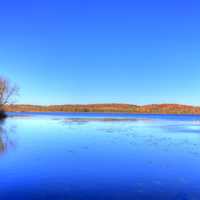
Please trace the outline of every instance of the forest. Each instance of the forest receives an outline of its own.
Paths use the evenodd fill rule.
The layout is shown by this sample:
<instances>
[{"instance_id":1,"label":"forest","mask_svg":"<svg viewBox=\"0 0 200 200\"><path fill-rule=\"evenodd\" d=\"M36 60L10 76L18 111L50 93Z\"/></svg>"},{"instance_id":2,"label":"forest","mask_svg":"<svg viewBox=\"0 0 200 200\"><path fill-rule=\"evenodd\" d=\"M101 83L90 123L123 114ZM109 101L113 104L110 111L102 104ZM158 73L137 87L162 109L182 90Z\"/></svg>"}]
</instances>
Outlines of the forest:
<instances>
[{"instance_id":1,"label":"forest","mask_svg":"<svg viewBox=\"0 0 200 200\"><path fill-rule=\"evenodd\" d=\"M116 113L114 112L123 113L139 113L160 114L200 114L200 107L187 105L173 104L159 104L143 105L121 104L87 104L83 105L79 104L75 105L76 104L70 105L51 105L47 106L31 105L22 105L15 104L11 105L5 105L4 107L5 111L10 112L97 112Z\"/></svg>"}]
</instances>

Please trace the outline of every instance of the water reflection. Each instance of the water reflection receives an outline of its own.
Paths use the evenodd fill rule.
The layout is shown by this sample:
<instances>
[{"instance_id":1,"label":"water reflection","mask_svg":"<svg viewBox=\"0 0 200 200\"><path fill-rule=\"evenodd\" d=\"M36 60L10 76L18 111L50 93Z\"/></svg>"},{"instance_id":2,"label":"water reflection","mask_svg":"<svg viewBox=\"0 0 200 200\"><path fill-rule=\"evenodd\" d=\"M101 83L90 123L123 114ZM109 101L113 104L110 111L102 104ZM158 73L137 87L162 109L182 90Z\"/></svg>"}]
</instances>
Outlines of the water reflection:
<instances>
[{"instance_id":1,"label":"water reflection","mask_svg":"<svg viewBox=\"0 0 200 200\"><path fill-rule=\"evenodd\" d=\"M147 119L136 118L130 119L117 118L118 116L114 119L101 116L97 119L92 117L75 116L74 118L70 118L67 114L61 117L55 115L49 116L40 116L36 115L9 117L5 122L0 124L0 136L1 154L10 151L0 158L0 199L18 199L22 200L33 199L41 200L46 199L55 199L88 200L99 199L111 200L124 199L128 200L139 199L143 200L150 199L200 199L200 177L199 173L200 159L199 121L188 120L182 121L178 116L176 120L164 120L162 115L159 120L146 117ZM11 147L15 146L17 140L17 149L11 152Z\"/></svg>"},{"instance_id":2,"label":"water reflection","mask_svg":"<svg viewBox=\"0 0 200 200\"><path fill-rule=\"evenodd\" d=\"M7 152L9 148L13 147L15 146L15 142L14 142L12 138L11 140L10 133L14 132L15 127L12 127L8 129L9 128L6 128L4 124L6 123L4 122L6 121L2 120L0 122L0 155L1 155Z\"/></svg>"}]
</instances>

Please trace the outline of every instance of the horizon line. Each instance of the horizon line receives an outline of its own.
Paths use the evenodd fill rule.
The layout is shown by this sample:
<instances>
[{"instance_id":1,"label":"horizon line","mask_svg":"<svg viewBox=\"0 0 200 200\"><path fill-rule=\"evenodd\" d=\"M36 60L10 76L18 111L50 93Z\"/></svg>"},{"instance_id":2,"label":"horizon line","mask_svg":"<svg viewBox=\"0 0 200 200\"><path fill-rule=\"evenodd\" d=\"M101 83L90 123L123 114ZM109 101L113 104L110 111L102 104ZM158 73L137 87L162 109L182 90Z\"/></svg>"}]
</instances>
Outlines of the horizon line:
<instances>
[{"instance_id":1,"label":"horizon line","mask_svg":"<svg viewBox=\"0 0 200 200\"><path fill-rule=\"evenodd\" d=\"M187 106L196 107L200 107L200 105L193 104L181 103L175 103L171 102L165 103L152 103L142 104L126 103L119 103L113 102L115 103L75 103L59 104L37 104L23 103L19 103L7 104L7 106L15 106L13 105L20 106L24 105L27 106L42 106L46 107L51 106L80 106L97 105L122 105L139 106L144 106L161 105L176 105Z\"/></svg>"}]
</instances>

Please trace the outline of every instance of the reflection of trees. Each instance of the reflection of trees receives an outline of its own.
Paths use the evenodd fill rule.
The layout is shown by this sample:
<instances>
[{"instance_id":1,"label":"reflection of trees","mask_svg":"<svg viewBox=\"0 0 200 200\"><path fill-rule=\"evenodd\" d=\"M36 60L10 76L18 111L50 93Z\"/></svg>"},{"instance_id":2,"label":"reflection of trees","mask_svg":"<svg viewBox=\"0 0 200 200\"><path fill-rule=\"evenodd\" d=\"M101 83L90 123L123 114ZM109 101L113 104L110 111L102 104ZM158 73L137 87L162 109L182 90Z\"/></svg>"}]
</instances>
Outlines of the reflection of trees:
<instances>
[{"instance_id":1,"label":"reflection of trees","mask_svg":"<svg viewBox=\"0 0 200 200\"><path fill-rule=\"evenodd\" d=\"M14 144L12 140L11 140L9 136L9 132L12 132L13 131L13 127L10 129L6 129L4 126L4 121L0 121L0 154L4 154L10 147L14 146Z\"/></svg>"}]
</instances>

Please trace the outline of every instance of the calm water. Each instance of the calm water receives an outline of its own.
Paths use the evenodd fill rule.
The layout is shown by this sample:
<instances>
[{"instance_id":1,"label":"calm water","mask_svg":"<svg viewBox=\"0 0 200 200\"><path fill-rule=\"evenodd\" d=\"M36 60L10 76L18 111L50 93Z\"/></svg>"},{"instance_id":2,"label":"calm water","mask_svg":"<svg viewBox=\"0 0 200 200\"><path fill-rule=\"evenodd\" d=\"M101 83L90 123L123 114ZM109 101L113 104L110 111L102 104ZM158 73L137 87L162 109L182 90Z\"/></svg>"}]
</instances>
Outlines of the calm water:
<instances>
[{"instance_id":1,"label":"calm water","mask_svg":"<svg viewBox=\"0 0 200 200\"><path fill-rule=\"evenodd\" d=\"M22 200L29 200L34 199L41 200L45 199L72 200L114 200L155 199L176 199L185 200L200 199L200 116L154 115L103 114L92 114L72 113L64 114L60 113L54 114L50 113L46 114L27 113L19 114L12 113L8 119L0 123L0 199L5 200L17 199Z\"/></svg>"}]
</instances>

